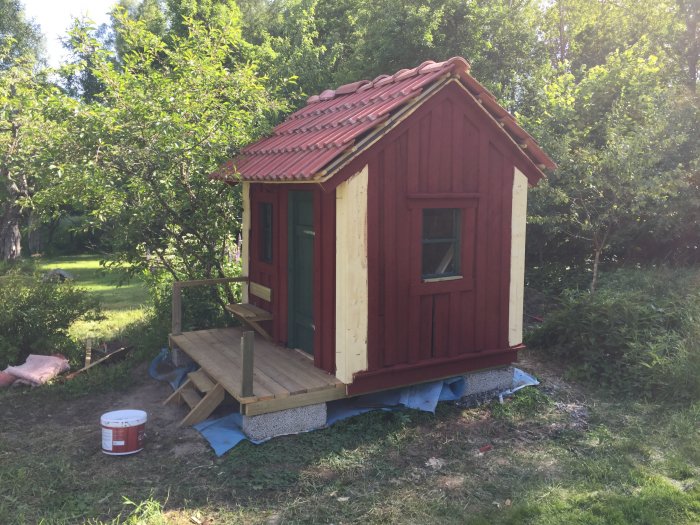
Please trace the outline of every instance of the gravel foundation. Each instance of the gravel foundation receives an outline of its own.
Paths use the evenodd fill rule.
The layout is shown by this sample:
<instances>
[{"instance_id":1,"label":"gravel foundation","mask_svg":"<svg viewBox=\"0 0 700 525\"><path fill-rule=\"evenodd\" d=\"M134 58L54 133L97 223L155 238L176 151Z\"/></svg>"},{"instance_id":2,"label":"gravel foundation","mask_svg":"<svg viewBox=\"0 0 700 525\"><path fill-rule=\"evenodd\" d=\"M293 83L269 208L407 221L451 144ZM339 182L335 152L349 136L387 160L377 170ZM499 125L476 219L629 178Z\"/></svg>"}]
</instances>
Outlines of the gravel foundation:
<instances>
[{"instance_id":1,"label":"gravel foundation","mask_svg":"<svg viewBox=\"0 0 700 525\"><path fill-rule=\"evenodd\" d=\"M320 403L306 406L253 416L243 416L242 430L250 439L259 441L269 439L273 437L313 430L325 426L327 414L326 409L326 403Z\"/></svg>"}]
</instances>

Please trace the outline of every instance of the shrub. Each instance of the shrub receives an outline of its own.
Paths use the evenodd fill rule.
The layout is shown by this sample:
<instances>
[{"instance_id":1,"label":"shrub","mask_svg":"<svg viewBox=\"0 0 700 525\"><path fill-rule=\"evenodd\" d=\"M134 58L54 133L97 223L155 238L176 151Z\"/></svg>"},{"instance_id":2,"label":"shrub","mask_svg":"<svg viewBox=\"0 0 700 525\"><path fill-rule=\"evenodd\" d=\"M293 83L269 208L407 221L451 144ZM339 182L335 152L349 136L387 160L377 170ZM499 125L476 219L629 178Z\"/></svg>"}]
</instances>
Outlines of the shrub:
<instances>
[{"instance_id":1,"label":"shrub","mask_svg":"<svg viewBox=\"0 0 700 525\"><path fill-rule=\"evenodd\" d=\"M78 319L86 317L95 317L99 315L99 302L89 297L87 293L68 282L61 283L43 282L36 278L13 273L0 278L0 368L21 362L31 353L50 354L58 351L70 358L76 358L79 350L76 344L69 339L67 330L72 323Z\"/></svg>"},{"instance_id":2,"label":"shrub","mask_svg":"<svg viewBox=\"0 0 700 525\"><path fill-rule=\"evenodd\" d=\"M698 273L685 270L654 269L650 270L620 270L604 276L596 293L569 291L563 294L561 308L547 317L542 325L529 334L527 342L532 348L539 348L565 362L571 375L594 384L609 387L619 392L640 394L646 397L657 395L697 398L700 394L700 292Z\"/></svg>"}]
</instances>

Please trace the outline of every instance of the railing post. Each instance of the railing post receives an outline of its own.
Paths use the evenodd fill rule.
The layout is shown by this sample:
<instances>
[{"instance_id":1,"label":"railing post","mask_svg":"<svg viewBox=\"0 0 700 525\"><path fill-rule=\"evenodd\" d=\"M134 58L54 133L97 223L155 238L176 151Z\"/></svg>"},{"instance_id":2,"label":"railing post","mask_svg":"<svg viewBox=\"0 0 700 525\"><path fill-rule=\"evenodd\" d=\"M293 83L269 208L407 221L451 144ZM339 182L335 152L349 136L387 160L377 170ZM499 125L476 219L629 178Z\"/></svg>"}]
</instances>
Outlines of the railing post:
<instances>
[{"instance_id":1,"label":"railing post","mask_svg":"<svg viewBox=\"0 0 700 525\"><path fill-rule=\"evenodd\" d=\"M241 393L242 397L249 397L253 396L253 385L254 351L254 332L250 331L247 331L242 334L241 343L242 367L242 391Z\"/></svg>"},{"instance_id":2,"label":"railing post","mask_svg":"<svg viewBox=\"0 0 700 525\"><path fill-rule=\"evenodd\" d=\"M177 335L181 334L182 326L182 290L180 282L173 282L172 303L172 321L171 332L173 335Z\"/></svg>"}]
</instances>

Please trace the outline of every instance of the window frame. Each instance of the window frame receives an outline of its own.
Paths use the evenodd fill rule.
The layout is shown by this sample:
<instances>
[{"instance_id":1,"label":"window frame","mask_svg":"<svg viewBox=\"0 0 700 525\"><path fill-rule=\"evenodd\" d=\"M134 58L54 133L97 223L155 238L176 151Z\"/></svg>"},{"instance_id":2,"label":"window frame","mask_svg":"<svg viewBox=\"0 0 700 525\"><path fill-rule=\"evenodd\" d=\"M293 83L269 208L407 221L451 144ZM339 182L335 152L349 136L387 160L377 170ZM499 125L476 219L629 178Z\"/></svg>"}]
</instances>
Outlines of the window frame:
<instances>
[{"instance_id":1,"label":"window frame","mask_svg":"<svg viewBox=\"0 0 700 525\"><path fill-rule=\"evenodd\" d=\"M477 244L477 233L476 229L479 204L481 195L477 193L419 193L406 195L406 205L410 212L411 221L410 288L410 294L414 296L430 295L473 290L475 286L475 279ZM460 227L460 266L458 275L430 278L422 278L423 212L425 208L455 208L461 210Z\"/></svg>"},{"instance_id":2,"label":"window frame","mask_svg":"<svg viewBox=\"0 0 700 525\"><path fill-rule=\"evenodd\" d=\"M455 280L463 277L461 273L462 237L462 208L458 207L451 208L439 207L423 207L421 211L421 278L423 282L434 282L448 280ZM426 251L426 245L437 244L447 244L451 244L453 270L434 273L426 273L424 268ZM452 237L440 237L432 238L426 237L426 212L444 211L442 210L448 210L452 212ZM448 267L450 262L445 263Z\"/></svg>"},{"instance_id":3,"label":"window frame","mask_svg":"<svg viewBox=\"0 0 700 525\"><path fill-rule=\"evenodd\" d=\"M259 201L258 206L259 234L258 257L259 261L266 264L272 264L274 260L274 210L273 203L269 201Z\"/></svg>"}]
</instances>

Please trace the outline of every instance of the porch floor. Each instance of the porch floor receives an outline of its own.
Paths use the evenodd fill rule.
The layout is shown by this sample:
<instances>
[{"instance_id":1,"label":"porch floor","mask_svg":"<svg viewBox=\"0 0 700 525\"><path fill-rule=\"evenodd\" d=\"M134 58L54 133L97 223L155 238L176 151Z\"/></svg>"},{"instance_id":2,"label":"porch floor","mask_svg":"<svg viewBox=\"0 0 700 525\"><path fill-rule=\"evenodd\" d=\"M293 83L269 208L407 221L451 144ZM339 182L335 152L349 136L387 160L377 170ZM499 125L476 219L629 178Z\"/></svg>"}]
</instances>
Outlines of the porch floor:
<instances>
[{"instance_id":1,"label":"porch floor","mask_svg":"<svg viewBox=\"0 0 700 525\"><path fill-rule=\"evenodd\" d=\"M346 385L334 376L315 367L312 360L302 355L300 351L287 348L265 340L261 335L255 333L253 387L253 396L245 397L241 395L242 382L241 327L192 331L170 336L171 347L177 347L197 363L213 379L240 403L241 413L249 416L315 404L346 397Z\"/></svg>"}]
</instances>

